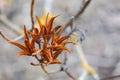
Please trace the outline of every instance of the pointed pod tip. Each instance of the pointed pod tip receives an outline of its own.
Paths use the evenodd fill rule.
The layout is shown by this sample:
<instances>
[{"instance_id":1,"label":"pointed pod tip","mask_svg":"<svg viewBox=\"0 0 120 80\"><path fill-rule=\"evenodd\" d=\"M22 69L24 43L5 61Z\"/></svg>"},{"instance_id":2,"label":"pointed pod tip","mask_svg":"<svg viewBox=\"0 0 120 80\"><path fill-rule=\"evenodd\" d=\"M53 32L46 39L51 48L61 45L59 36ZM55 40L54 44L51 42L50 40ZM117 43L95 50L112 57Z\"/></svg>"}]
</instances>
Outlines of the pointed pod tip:
<instances>
[{"instance_id":1,"label":"pointed pod tip","mask_svg":"<svg viewBox=\"0 0 120 80\"><path fill-rule=\"evenodd\" d=\"M26 28L25 24L24 23L24 28Z\"/></svg>"},{"instance_id":2,"label":"pointed pod tip","mask_svg":"<svg viewBox=\"0 0 120 80\"><path fill-rule=\"evenodd\" d=\"M36 19L39 19L38 15L37 17L36 15Z\"/></svg>"},{"instance_id":3,"label":"pointed pod tip","mask_svg":"<svg viewBox=\"0 0 120 80\"><path fill-rule=\"evenodd\" d=\"M26 26L24 24L24 31L26 31Z\"/></svg>"},{"instance_id":4,"label":"pointed pod tip","mask_svg":"<svg viewBox=\"0 0 120 80\"><path fill-rule=\"evenodd\" d=\"M18 57L23 56L20 54L15 55Z\"/></svg>"}]
</instances>

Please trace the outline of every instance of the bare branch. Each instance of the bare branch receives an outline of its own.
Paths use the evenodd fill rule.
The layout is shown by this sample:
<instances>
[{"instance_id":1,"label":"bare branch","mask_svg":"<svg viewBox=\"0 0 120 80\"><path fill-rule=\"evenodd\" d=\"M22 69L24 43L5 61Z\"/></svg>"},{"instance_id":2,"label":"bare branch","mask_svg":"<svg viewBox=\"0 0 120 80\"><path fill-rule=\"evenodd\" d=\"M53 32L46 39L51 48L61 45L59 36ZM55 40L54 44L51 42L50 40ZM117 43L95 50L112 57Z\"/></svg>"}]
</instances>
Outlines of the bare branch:
<instances>
[{"instance_id":1,"label":"bare branch","mask_svg":"<svg viewBox=\"0 0 120 80\"><path fill-rule=\"evenodd\" d=\"M91 0L83 0L82 7L80 5L80 8L78 12L73 16L75 21L76 20L80 17L78 16L81 16L82 15L89 4L90 4ZM66 24L66 28L70 25L71 25L73 20L71 18Z\"/></svg>"},{"instance_id":2,"label":"bare branch","mask_svg":"<svg viewBox=\"0 0 120 80\"><path fill-rule=\"evenodd\" d=\"M66 65L67 61L67 54L65 52L64 57L63 65Z\"/></svg>"},{"instance_id":3,"label":"bare branch","mask_svg":"<svg viewBox=\"0 0 120 80\"><path fill-rule=\"evenodd\" d=\"M31 32L33 30L34 26L34 4L35 0L32 0L31 4L31 8L30 12L31 20L32 26L31 24L32 27Z\"/></svg>"},{"instance_id":4,"label":"bare branch","mask_svg":"<svg viewBox=\"0 0 120 80\"><path fill-rule=\"evenodd\" d=\"M32 62L30 64L34 66L40 66L40 64L36 64Z\"/></svg>"},{"instance_id":5,"label":"bare branch","mask_svg":"<svg viewBox=\"0 0 120 80\"><path fill-rule=\"evenodd\" d=\"M90 4L91 0L83 0L83 4L81 8L81 10L79 10L77 14L74 16L76 20L80 15L82 15L85 10L89 4Z\"/></svg>"},{"instance_id":6,"label":"bare branch","mask_svg":"<svg viewBox=\"0 0 120 80\"><path fill-rule=\"evenodd\" d=\"M74 76L69 72L67 70L68 68L63 67L66 65L67 61L67 54L64 54L64 60L62 65L61 66L61 70L59 71L64 71L71 79L76 80Z\"/></svg>"},{"instance_id":7,"label":"bare branch","mask_svg":"<svg viewBox=\"0 0 120 80\"><path fill-rule=\"evenodd\" d=\"M120 75L114 75L116 76L111 76L106 78L100 79L103 80L113 80L115 78L120 78Z\"/></svg>"},{"instance_id":8,"label":"bare branch","mask_svg":"<svg viewBox=\"0 0 120 80\"><path fill-rule=\"evenodd\" d=\"M7 37L0 31L0 35L7 41L9 41L11 40Z\"/></svg>"},{"instance_id":9,"label":"bare branch","mask_svg":"<svg viewBox=\"0 0 120 80\"><path fill-rule=\"evenodd\" d=\"M71 78L71 79L76 80L76 79L71 73L66 70L63 71Z\"/></svg>"},{"instance_id":10,"label":"bare branch","mask_svg":"<svg viewBox=\"0 0 120 80\"><path fill-rule=\"evenodd\" d=\"M47 74L49 74L47 70L43 64L44 63L41 63L41 67L43 71Z\"/></svg>"}]
</instances>

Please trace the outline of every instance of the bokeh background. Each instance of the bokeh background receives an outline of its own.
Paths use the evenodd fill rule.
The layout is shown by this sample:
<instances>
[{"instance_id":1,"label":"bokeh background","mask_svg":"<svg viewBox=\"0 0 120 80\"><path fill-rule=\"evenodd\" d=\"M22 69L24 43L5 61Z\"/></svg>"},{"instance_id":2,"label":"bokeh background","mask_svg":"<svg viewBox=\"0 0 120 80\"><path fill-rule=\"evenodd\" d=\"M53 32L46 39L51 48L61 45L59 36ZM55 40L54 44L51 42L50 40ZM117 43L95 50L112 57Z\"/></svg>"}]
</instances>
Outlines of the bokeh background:
<instances>
[{"instance_id":1,"label":"bokeh background","mask_svg":"<svg viewBox=\"0 0 120 80\"><path fill-rule=\"evenodd\" d=\"M86 40L83 42L82 46L88 61L91 66L93 66L101 78L108 77L108 76L120 74L120 0L92 0L90 4L85 11L79 18L78 20L74 22L75 26L80 29L83 30L87 30L86 36ZM27 57L25 56L21 57L17 57L16 54L21 50L16 47L12 45L7 43L1 36L0 38L0 80L71 80L64 72L60 72L55 74L47 75L42 71L40 67L34 67L29 64L31 62L37 62L31 57ZM25 24L29 30L31 28L30 13L30 8L31 0L0 0L0 31L1 31L6 34L9 38L13 39L18 36L20 35L12 29L2 21L6 16L8 19L12 24L14 26L16 26L20 33L22 28L23 30L23 25ZM81 5L81 0L54 0L52 4L52 11L54 15L60 15L58 18L57 22L60 24L65 24L79 9ZM80 74L82 71L81 65L79 61L76 53L75 53L68 55L68 61L67 65L69 66L69 71L77 78ZM44 1L46 0L35 0L35 17L36 15L40 17L44 14ZM60 65L55 65L47 67L51 70L58 69ZM23 40L19 40L19 42L23 42ZM116 79L113 80L119 80L120 78ZM62 59L62 54L61 57Z\"/></svg>"}]
</instances>

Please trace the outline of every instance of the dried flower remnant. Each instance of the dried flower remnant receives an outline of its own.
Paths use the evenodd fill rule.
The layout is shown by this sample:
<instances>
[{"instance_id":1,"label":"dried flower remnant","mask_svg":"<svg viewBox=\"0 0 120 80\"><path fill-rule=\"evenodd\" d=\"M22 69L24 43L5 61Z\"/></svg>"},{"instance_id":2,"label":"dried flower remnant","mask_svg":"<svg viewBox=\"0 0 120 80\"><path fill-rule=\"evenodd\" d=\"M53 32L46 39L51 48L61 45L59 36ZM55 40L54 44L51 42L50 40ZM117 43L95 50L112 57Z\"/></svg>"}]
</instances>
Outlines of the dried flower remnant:
<instances>
[{"instance_id":1,"label":"dried flower remnant","mask_svg":"<svg viewBox=\"0 0 120 80\"><path fill-rule=\"evenodd\" d=\"M49 14L47 14L46 21L47 22L43 25L38 17L36 17L39 24L40 31L39 33L39 37L41 37L37 39L42 39L37 41L39 41L43 40L43 43L39 42L39 45L41 45L39 51L38 49L36 53L33 53L33 55L40 56L44 63L48 65L49 64L60 64L62 63L58 60L57 59L57 58L59 55L60 54L65 50L68 50L66 51L71 52L69 48L65 47L66 44L71 43L75 43L73 42L67 41L65 40L69 38L68 34L67 36L62 36L63 30L64 32L64 27L63 27L59 25L55 27L53 27L53 23L56 17L53 17L49 20L48 21ZM35 35L34 33L31 34Z\"/></svg>"},{"instance_id":2,"label":"dried flower remnant","mask_svg":"<svg viewBox=\"0 0 120 80\"><path fill-rule=\"evenodd\" d=\"M14 45L20 48L21 49L23 50L17 54L19 55L17 56L21 56L23 55L37 57L40 62L41 65L41 63L44 64L48 65L51 64L62 64L60 63L62 62L57 59L62 52L66 50L66 51L71 52L71 51L67 46L66 48L66 44L70 44L70 43L74 44L75 43L71 41L67 41L67 39L71 36L67 35L63 36L62 34L65 28L65 25L63 28L61 25L53 26L53 23L56 17L56 16L49 19L51 20L48 20L49 14L47 14L46 20L45 24L41 24L41 22L39 18L37 16L36 18L39 25L39 28L33 27L33 32L29 31L27 31L25 25L24 28L24 32L25 36L24 45L17 42L12 41L5 36L2 32L0 33L3 38L9 42L9 43ZM35 46L35 45L39 45L39 48ZM39 55L39 59L38 57ZM33 37L30 37L31 36Z\"/></svg>"}]
</instances>

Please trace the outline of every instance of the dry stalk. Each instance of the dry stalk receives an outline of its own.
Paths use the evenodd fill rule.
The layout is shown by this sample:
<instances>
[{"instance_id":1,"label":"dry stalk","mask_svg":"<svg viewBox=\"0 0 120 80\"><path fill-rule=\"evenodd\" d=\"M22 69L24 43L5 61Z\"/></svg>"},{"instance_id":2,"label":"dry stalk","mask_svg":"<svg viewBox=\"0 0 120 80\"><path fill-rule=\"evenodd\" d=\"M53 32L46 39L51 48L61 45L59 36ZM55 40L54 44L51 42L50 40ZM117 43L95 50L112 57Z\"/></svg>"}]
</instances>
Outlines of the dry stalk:
<instances>
[{"instance_id":1,"label":"dry stalk","mask_svg":"<svg viewBox=\"0 0 120 80\"><path fill-rule=\"evenodd\" d=\"M120 75L116 75L108 77L101 79L102 80L112 80L116 78L120 78Z\"/></svg>"},{"instance_id":2,"label":"dry stalk","mask_svg":"<svg viewBox=\"0 0 120 80\"><path fill-rule=\"evenodd\" d=\"M82 4L82 8L81 5L77 13L73 16L75 21L76 20L80 17L78 16L81 16L82 15L88 6L90 4L91 0L83 0ZM72 24L72 19L70 19L66 24L66 28L70 25Z\"/></svg>"},{"instance_id":3,"label":"dry stalk","mask_svg":"<svg viewBox=\"0 0 120 80\"><path fill-rule=\"evenodd\" d=\"M31 32L34 28L34 6L35 0L32 0L31 4L31 8L30 12L31 20L32 26L31 24L32 27Z\"/></svg>"}]
</instances>

